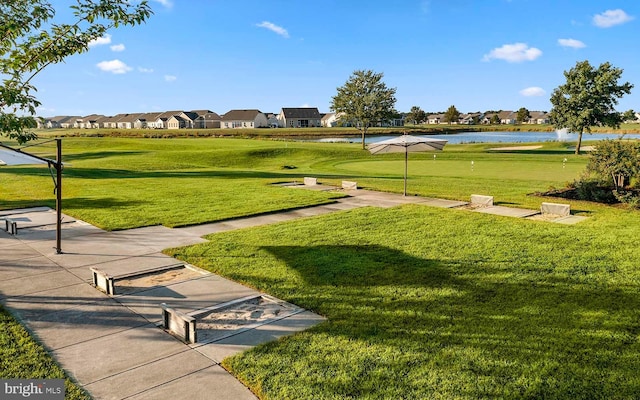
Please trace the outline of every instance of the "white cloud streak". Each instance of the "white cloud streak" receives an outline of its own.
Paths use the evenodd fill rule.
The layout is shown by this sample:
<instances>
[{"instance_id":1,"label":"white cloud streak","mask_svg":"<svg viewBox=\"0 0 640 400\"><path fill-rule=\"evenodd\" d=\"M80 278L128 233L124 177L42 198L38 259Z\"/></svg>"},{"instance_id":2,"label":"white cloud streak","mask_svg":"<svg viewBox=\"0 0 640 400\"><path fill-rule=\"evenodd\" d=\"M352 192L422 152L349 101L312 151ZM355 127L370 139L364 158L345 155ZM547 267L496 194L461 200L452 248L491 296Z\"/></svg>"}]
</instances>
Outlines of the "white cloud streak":
<instances>
[{"instance_id":1,"label":"white cloud streak","mask_svg":"<svg viewBox=\"0 0 640 400\"><path fill-rule=\"evenodd\" d=\"M617 25L623 24L630 21L634 19L634 17L630 16L624 11L621 9L616 9L614 10L607 10L600 14L595 15L593 18L593 24L598 27L603 28L608 28Z\"/></svg>"},{"instance_id":2,"label":"white cloud streak","mask_svg":"<svg viewBox=\"0 0 640 400\"><path fill-rule=\"evenodd\" d=\"M164 77L165 81L169 82L173 82L173 81L177 80L177 77L172 75L164 75Z\"/></svg>"},{"instance_id":3,"label":"white cloud streak","mask_svg":"<svg viewBox=\"0 0 640 400\"><path fill-rule=\"evenodd\" d=\"M568 47L576 49L585 48L586 44L579 40L568 38L570 39L558 39L558 44L563 47Z\"/></svg>"},{"instance_id":4,"label":"white cloud streak","mask_svg":"<svg viewBox=\"0 0 640 400\"><path fill-rule=\"evenodd\" d=\"M88 46L91 47L102 45L106 45L111 43L111 35L107 34L104 36L93 40L88 43Z\"/></svg>"},{"instance_id":5,"label":"white cloud streak","mask_svg":"<svg viewBox=\"0 0 640 400\"><path fill-rule=\"evenodd\" d=\"M500 59L512 63L527 61L533 61L542 55L542 51L533 47L528 47L528 45L524 43L515 43L513 44L506 44L501 47L493 49L490 53L484 55L483 61L489 61L492 59Z\"/></svg>"},{"instance_id":6,"label":"white cloud streak","mask_svg":"<svg viewBox=\"0 0 640 400\"><path fill-rule=\"evenodd\" d=\"M258 27L267 29L285 38L289 38L289 34L287 30L284 28L267 21L263 21L262 23L255 25Z\"/></svg>"},{"instance_id":7,"label":"white cloud streak","mask_svg":"<svg viewBox=\"0 0 640 400\"><path fill-rule=\"evenodd\" d=\"M538 87L530 87L524 89L519 92L522 96L529 97L538 97L543 96L547 93L542 88Z\"/></svg>"},{"instance_id":8,"label":"white cloud streak","mask_svg":"<svg viewBox=\"0 0 640 400\"><path fill-rule=\"evenodd\" d=\"M154 1L161 4L164 7L168 9L171 9L173 6L173 1L169 0L152 0Z\"/></svg>"},{"instance_id":9,"label":"white cloud streak","mask_svg":"<svg viewBox=\"0 0 640 400\"><path fill-rule=\"evenodd\" d=\"M125 45L123 44L118 44L110 46L110 49L115 52L121 52L125 50Z\"/></svg>"},{"instance_id":10,"label":"white cloud streak","mask_svg":"<svg viewBox=\"0 0 640 400\"><path fill-rule=\"evenodd\" d=\"M138 67L138 71L142 73L153 73L154 71L153 69L141 67Z\"/></svg>"},{"instance_id":11,"label":"white cloud streak","mask_svg":"<svg viewBox=\"0 0 640 400\"><path fill-rule=\"evenodd\" d=\"M132 70L132 68L128 66L123 62L117 59L109 61L103 61L95 65L100 69L105 72L109 72L115 74L124 74Z\"/></svg>"}]
</instances>

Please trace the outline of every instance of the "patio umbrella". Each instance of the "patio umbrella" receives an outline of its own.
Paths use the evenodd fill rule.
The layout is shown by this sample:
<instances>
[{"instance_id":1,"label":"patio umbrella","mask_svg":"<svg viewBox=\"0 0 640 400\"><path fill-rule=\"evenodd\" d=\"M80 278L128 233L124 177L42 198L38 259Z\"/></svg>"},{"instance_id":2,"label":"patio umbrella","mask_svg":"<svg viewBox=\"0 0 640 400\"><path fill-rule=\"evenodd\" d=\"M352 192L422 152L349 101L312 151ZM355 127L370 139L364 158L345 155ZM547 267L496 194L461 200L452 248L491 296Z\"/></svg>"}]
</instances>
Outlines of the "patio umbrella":
<instances>
[{"instance_id":1,"label":"patio umbrella","mask_svg":"<svg viewBox=\"0 0 640 400\"><path fill-rule=\"evenodd\" d=\"M410 152L424 152L429 151L442 150L447 142L447 140L439 139L433 139L420 137L404 134L404 135L390 139L374 143L368 144L368 150L373 154L379 154L399 152L405 153L404 187L404 197L407 193L407 176L408 154Z\"/></svg>"},{"instance_id":2,"label":"patio umbrella","mask_svg":"<svg viewBox=\"0 0 640 400\"><path fill-rule=\"evenodd\" d=\"M48 164L48 161L41 158L38 158L25 153L20 152L13 149L4 148L0 148L0 166L5 165L10 165L39 164Z\"/></svg>"}]
</instances>

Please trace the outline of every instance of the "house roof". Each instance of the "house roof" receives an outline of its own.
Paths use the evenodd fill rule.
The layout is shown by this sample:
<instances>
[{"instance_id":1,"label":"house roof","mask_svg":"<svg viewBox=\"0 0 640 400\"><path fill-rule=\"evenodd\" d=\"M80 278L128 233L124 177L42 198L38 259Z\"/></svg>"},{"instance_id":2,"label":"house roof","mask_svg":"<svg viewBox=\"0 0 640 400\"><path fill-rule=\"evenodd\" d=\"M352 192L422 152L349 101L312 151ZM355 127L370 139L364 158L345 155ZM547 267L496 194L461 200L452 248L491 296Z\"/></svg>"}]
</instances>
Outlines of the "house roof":
<instances>
[{"instance_id":1,"label":"house roof","mask_svg":"<svg viewBox=\"0 0 640 400\"><path fill-rule=\"evenodd\" d=\"M318 109L314 107L315 108L282 108L282 112L285 118L294 118L301 119L299 118L308 119L320 119L321 117Z\"/></svg>"},{"instance_id":2,"label":"house roof","mask_svg":"<svg viewBox=\"0 0 640 400\"><path fill-rule=\"evenodd\" d=\"M500 111L498 114L498 115L501 120L510 119L515 119L515 116L513 111Z\"/></svg>"},{"instance_id":3,"label":"house roof","mask_svg":"<svg viewBox=\"0 0 640 400\"><path fill-rule=\"evenodd\" d=\"M336 115L335 113L327 113L323 115L321 119L324 121L326 121L326 120L330 119Z\"/></svg>"},{"instance_id":4,"label":"house roof","mask_svg":"<svg viewBox=\"0 0 640 400\"><path fill-rule=\"evenodd\" d=\"M221 121L254 121L257 116L262 113L256 109L250 109L248 110L230 110L225 114L221 116Z\"/></svg>"}]
</instances>

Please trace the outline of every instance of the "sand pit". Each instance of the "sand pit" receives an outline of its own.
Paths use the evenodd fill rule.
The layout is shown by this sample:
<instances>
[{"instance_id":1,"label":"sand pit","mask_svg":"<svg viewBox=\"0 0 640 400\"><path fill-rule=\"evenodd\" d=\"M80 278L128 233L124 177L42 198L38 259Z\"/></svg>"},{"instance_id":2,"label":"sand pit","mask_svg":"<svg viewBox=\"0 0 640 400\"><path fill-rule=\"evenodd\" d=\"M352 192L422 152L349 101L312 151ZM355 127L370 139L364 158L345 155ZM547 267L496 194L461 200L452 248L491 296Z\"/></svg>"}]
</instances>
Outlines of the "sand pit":
<instances>
[{"instance_id":1,"label":"sand pit","mask_svg":"<svg viewBox=\"0 0 640 400\"><path fill-rule=\"evenodd\" d=\"M543 147L542 145L531 145L527 146L516 146L506 147L492 148L488 150L501 151L508 151L529 150L534 150L539 149Z\"/></svg>"},{"instance_id":2,"label":"sand pit","mask_svg":"<svg viewBox=\"0 0 640 400\"><path fill-rule=\"evenodd\" d=\"M141 275L134 276L127 278L116 280L117 290L117 294L129 294L141 290L141 289L154 287L160 285L165 285L199 277L202 277L202 273L187 267L178 268Z\"/></svg>"},{"instance_id":3,"label":"sand pit","mask_svg":"<svg viewBox=\"0 0 640 400\"><path fill-rule=\"evenodd\" d=\"M197 321L198 342L210 342L219 340L258 326L263 325L271 321L278 320L303 310L292 304L272 298L271 296L262 295L256 297L217 308L208 313L195 316Z\"/></svg>"}]
</instances>

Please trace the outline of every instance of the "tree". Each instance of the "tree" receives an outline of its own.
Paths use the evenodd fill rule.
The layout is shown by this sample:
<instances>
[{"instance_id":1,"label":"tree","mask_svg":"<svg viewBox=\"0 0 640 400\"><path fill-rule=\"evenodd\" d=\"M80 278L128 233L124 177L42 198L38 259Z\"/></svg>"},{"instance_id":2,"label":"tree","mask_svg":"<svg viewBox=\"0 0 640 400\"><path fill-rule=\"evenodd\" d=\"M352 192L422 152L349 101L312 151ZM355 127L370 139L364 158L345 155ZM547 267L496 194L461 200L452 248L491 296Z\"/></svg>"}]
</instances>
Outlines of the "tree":
<instances>
[{"instance_id":1,"label":"tree","mask_svg":"<svg viewBox=\"0 0 640 400\"><path fill-rule=\"evenodd\" d=\"M490 123L493 124L497 125L501 123L501 121L500 117L498 113L496 113L492 115L490 119Z\"/></svg>"},{"instance_id":2,"label":"tree","mask_svg":"<svg viewBox=\"0 0 640 400\"><path fill-rule=\"evenodd\" d=\"M635 122L637 119L635 111L632 109L630 109L628 110L622 114L622 120L625 122L629 121L630 122Z\"/></svg>"},{"instance_id":3,"label":"tree","mask_svg":"<svg viewBox=\"0 0 640 400\"><path fill-rule=\"evenodd\" d=\"M454 105L451 105L444 114L444 118L443 116L444 121L451 125L452 122L456 122L458 121L460 117L460 113L456 108Z\"/></svg>"},{"instance_id":4,"label":"tree","mask_svg":"<svg viewBox=\"0 0 640 400\"><path fill-rule=\"evenodd\" d=\"M73 20L63 23L54 20L56 13L49 0L3 0L0 4L0 12L2 23L0 23L0 75L3 79L0 89L0 134L16 140L21 144L37 137L31 130L36 127L36 109L40 104L33 93L37 91L31 80L49 65L61 62L69 56L85 52L89 49L90 42L103 36L110 29L124 25L133 26L143 22L153 13L145 0L136 4L127 0L77 0L77 4L70 6L73 16Z\"/></svg>"},{"instance_id":5,"label":"tree","mask_svg":"<svg viewBox=\"0 0 640 400\"><path fill-rule=\"evenodd\" d=\"M420 124L426 121L427 117L427 116L426 112L422 110L419 106L413 106L408 114L407 113L406 120L411 122L415 125Z\"/></svg>"},{"instance_id":6,"label":"tree","mask_svg":"<svg viewBox=\"0 0 640 400\"><path fill-rule=\"evenodd\" d=\"M623 188L635 178L640 178L640 143L631 141L613 140L603 140L598 143L595 149L591 154L587 167L588 171L596 174L600 179L605 180L611 179L616 190Z\"/></svg>"},{"instance_id":7,"label":"tree","mask_svg":"<svg viewBox=\"0 0 640 400\"><path fill-rule=\"evenodd\" d=\"M553 107L550 113L551 121L557 129L567 128L568 130L579 134L575 153L579 154L584 131L590 134L592 126L607 126L618 129L623 117L613 108L624 94L629 94L634 85L627 82L621 85L617 84L624 70L614 67L606 61L597 68L591 66L588 61L577 62L576 67L564 72L566 83L554 89L550 100Z\"/></svg>"},{"instance_id":8,"label":"tree","mask_svg":"<svg viewBox=\"0 0 640 400\"><path fill-rule=\"evenodd\" d=\"M531 117L530 113L528 109L524 107L521 107L517 112L516 120L518 124L520 124L524 122L529 120Z\"/></svg>"},{"instance_id":9,"label":"tree","mask_svg":"<svg viewBox=\"0 0 640 400\"><path fill-rule=\"evenodd\" d=\"M352 121L354 125L362 133L362 148L365 149L365 137L369 127L378 122L388 120L396 113L394 108L396 100L395 96L396 88L388 88L382 80L383 74L374 72L370 70L356 70L343 86L337 88L337 93L332 99L330 106L331 110L342 114L341 119Z\"/></svg>"}]
</instances>

